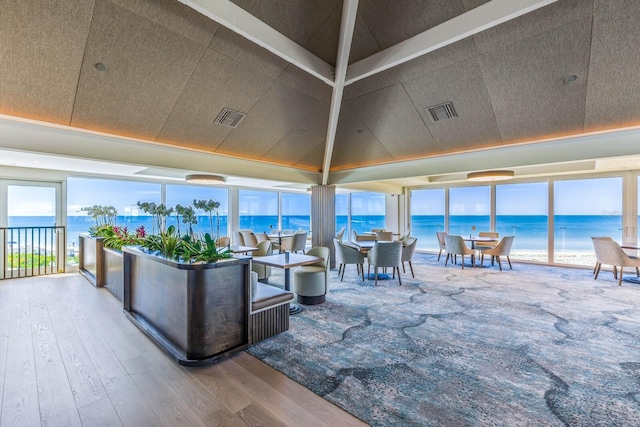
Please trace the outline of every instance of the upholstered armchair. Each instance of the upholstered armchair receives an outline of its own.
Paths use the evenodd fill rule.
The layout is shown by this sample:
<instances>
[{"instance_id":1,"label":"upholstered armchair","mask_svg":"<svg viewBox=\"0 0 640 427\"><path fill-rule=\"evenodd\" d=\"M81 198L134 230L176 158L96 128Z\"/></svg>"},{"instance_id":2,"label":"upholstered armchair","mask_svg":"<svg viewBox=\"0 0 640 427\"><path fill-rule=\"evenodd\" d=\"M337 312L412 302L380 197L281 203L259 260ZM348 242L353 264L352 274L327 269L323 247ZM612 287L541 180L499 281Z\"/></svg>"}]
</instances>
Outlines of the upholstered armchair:
<instances>
[{"instance_id":1,"label":"upholstered armchair","mask_svg":"<svg viewBox=\"0 0 640 427\"><path fill-rule=\"evenodd\" d=\"M491 248L481 249L481 264L483 263L485 255L491 255L491 264L494 265L494 261L497 259L500 271L502 271L501 261L500 257L503 256L507 259L510 269L512 269L512 265L510 259L510 253L513 243L515 236L504 236L500 241L495 247Z\"/></svg>"},{"instance_id":2,"label":"upholstered armchair","mask_svg":"<svg viewBox=\"0 0 640 427\"><path fill-rule=\"evenodd\" d=\"M215 242L216 247L220 248L223 247L229 246L231 242L230 237L224 236L222 237L218 237Z\"/></svg>"},{"instance_id":3,"label":"upholstered armchair","mask_svg":"<svg viewBox=\"0 0 640 427\"><path fill-rule=\"evenodd\" d=\"M344 275L344 271L347 264L356 264L358 274L362 274L362 279L364 282L364 261L365 257L360 250L344 244L336 238L334 242L336 261L339 267L338 274L341 278L342 282Z\"/></svg>"},{"instance_id":4,"label":"upholstered armchair","mask_svg":"<svg viewBox=\"0 0 640 427\"><path fill-rule=\"evenodd\" d=\"M282 244L278 247L280 252L285 252L287 251L296 253L301 250L304 253L306 247L307 233L306 231L296 231L292 236L282 237Z\"/></svg>"},{"instance_id":5,"label":"upholstered armchair","mask_svg":"<svg viewBox=\"0 0 640 427\"><path fill-rule=\"evenodd\" d=\"M321 262L297 267L294 271L294 279L293 281L294 291L297 295L297 299L300 304L312 305L324 303L326 298L326 294L328 291L328 276L330 261L330 251L328 247L317 246L310 249L306 254L322 258Z\"/></svg>"},{"instance_id":6,"label":"upholstered armchair","mask_svg":"<svg viewBox=\"0 0 640 427\"><path fill-rule=\"evenodd\" d=\"M403 273L406 273L405 266L404 262L408 262L412 276L412 277L416 278L415 277L412 265L412 260L417 244L417 238L407 237L403 242L402 251L402 255L401 259L402 261Z\"/></svg>"},{"instance_id":7,"label":"upholstered armchair","mask_svg":"<svg viewBox=\"0 0 640 427\"><path fill-rule=\"evenodd\" d=\"M337 239L342 242L343 237L345 232L345 227L342 227L338 233L336 235L336 239Z\"/></svg>"},{"instance_id":8,"label":"upholstered armchair","mask_svg":"<svg viewBox=\"0 0 640 427\"><path fill-rule=\"evenodd\" d=\"M377 236L373 235L360 235L354 230L352 230L352 242L367 241L375 241Z\"/></svg>"},{"instance_id":9,"label":"upholstered armchair","mask_svg":"<svg viewBox=\"0 0 640 427\"><path fill-rule=\"evenodd\" d=\"M393 232L383 231L378 231L376 232L375 233L377 242L378 241L392 241L393 239Z\"/></svg>"},{"instance_id":10,"label":"upholstered armchair","mask_svg":"<svg viewBox=\"0 0 640 427\"><path fill-rule=\"evenodd\" d=\"M482 231L478 233L478 237L486 237L495 239L495 241L481 242L475 242L475 249L478 250L489 249L493 248L497 246L499 242L499 232L484 232Z\"/></svg>"},{"instance_id":11,"label":"upholstered armchair","mask_svg":"<svg viewBox=\"0 0 640 427\"><path fill-rule=\"evenodd\" d=\"M468 247L461 236L447 234L445 237L445 244L447 255L445 262L445 267L447 264L451 256L452 263L456 263L455 262L453 257L457 255L461 255L462 259L462 269L464 269L464 255L470 255L471 257L472 266L475 266L475 250Z\"/></svg>"},{"instance_id":12,"label":"upholstered armchair","mask_svg":"<svg viewBox=\"0 0 640 427\"><path fill-rule=\"evenodd\" d=\"M598 277L602 264L611 265L613 269L614 278L617 278L619 286L621 285L624 267L635 267L637 276L640 277L640 258L626 254L619 244L609 237L592 237L592 240L597 260L594 280ZM620 274L617 273L617 267L620 267Z\"/></svg>"},{"instance_id":13,"label":"upholstered armchair","mask_svg":"<svg viewBox=\"0 0 640 427\"><path fill-rule=\"evenodd\" d=\"M242 235L244 243L244 246L253 247L257 247L258 241L256 236L253 231L249 230L247 231L242 231Z\"/></svg>"},{"instance_id":14,"label":"upholstered armchair","mask_svg":"<svg viewBox=\"0 0 640 427\"><path fill-rule=\"evenodd\" d=\"M374 282L374 286L377 286L378 274L378 267L387 268L393 268L393 277L395 277L395 273L397 270L399 284L402 285L399 267L402 263L401 259L402 255L402 242L377 242L368 252L368 259L369 265L368 272L370 275L370 268L374 266L374 274L375 278Z\"/></svg>"},{"instance_id":15,"label":"upholstered armchair","mask_svg":"<svg viewBox=\"0 0 640 427\"><path fill-rule=\"evenodd\" d=\"M258 280L264 283L268 283L268 280L271 275L271 267L265 265L252 262L252 270L258 274ZM257 246L258 250L253 252L253 257L258 257L272 255L273 247L273 243L269 240L258 242Z\"/></svg>"}]
</instances>

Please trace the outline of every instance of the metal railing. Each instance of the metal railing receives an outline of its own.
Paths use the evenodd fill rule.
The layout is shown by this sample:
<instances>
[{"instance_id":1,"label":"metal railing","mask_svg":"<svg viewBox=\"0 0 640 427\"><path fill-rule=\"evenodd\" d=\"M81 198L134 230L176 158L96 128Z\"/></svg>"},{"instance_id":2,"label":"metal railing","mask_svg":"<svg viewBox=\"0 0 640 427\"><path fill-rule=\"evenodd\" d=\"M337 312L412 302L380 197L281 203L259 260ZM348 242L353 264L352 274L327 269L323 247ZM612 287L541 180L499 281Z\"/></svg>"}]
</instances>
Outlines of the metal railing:
<instances>
[{"instance_id":1,"label":"metal railing","mask_svg":"<svg viewBox=\"0 0 640 427\"><path fill-rule=\"evenodd\" d=\"M0 279L7 279L61 273L65 271L66 261L65 251L66 233L66 226L34 226L32 227L0 227L0 240L2 244L0 251L0 262L2 269Z\"/></svg>"}]
</instances>

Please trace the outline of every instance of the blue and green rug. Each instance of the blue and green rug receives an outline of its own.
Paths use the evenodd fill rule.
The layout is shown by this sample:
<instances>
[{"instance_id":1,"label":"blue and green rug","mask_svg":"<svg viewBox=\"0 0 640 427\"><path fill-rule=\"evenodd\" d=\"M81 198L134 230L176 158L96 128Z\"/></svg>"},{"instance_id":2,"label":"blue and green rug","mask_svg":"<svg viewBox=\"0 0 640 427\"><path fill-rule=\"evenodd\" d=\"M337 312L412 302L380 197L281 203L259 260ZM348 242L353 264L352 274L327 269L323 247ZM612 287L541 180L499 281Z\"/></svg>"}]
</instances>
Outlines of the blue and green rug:
<instances>
[{"instance_id":1,"label":"blue and green rug","mask_svg":"<svg viewBox=\"0 0 640 427\"><path fill-rule=\"evenodd\" d=\"M351 265L342 284L333 270L326 304L306 307L302 313L292 316L289 331L253 346L249 352L289 377L371 425L471 426L482 425L526 426L640 426L640 285L623 283L620 288L610 272L603 271L596 282L589 270L515 264L513 269L445 267L432 256L417 254L414 263L416 278L403 274L403 287L395 280L361 282Z\"/></svg>"}]
</instances>

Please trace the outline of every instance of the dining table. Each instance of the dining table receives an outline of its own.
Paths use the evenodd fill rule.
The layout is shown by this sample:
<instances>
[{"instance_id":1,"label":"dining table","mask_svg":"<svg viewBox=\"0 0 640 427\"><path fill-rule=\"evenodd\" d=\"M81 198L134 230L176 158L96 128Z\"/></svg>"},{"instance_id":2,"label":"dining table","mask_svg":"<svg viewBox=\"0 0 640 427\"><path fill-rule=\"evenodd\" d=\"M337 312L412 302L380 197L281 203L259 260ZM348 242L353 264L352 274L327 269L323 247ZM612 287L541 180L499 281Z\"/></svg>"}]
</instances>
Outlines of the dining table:
<instances>
[{"instance_id":1,"label":"dining table","mask_svg":"<svg viewBox=\"0 0 640 427\"><path fill-rule=\"evenodd\" d=\"M467 242L470 242L470 247L471 249L475 249L476 242L483 243L491 243L496 242L499 240L498 239L494 237L478 236L469 236L468 238L463 236L463 240Z\"/></svg>"},{"instance_id":2,"label":"dining table","mask_svg":"<svg viewBox=\"0 0 640 427\"><path fill-rule=\"evenodd\" d=\"M290 269L294 267L321 262L323 258L307 255L286 252L281 254L277 254L253 258L253 262L256 263L277 268L280 268L284 270L284 290L291 291L290 280ZM295 314L302 311L302 307L296 303L291 303L290 308L290 314Z\"/></svg>"}]
</instances>

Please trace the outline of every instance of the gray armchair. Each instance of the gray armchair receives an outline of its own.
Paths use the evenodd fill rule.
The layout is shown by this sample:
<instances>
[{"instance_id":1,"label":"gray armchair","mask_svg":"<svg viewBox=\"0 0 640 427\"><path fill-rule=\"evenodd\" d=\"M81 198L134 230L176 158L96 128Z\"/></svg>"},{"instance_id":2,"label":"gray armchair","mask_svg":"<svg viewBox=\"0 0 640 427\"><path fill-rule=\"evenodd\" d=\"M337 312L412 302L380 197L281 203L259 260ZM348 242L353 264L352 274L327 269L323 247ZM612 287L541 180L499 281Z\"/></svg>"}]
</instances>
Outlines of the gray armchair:
<instances>
[{"instance_id":1,"label":"gray armchair","mask_svg":"<svg viewBox=\"0 0 640 427\"><path fill-rule=\"evenodd\" d=\"M402 285L399 267L402 263L401 259L402 255L402 242L378 242L368 251L369 273L372 266L374 267L375 280L373 284L377 286L378 274L378 268L381 267L385 268L389 267L393 268L393 277L395 277L395 273L397 270L399 284Z\"/></svg>"},{"instance_id":2,"label":"gray armchair","mask_svg":"<svg viewBox=\"0 0 640 427\"><path fill-rule=\"evenodd\" d=\"M326 294L328 291L328 274L330 262L330 251L328 247L317 246L310 249L306 254L319 257L323 260L314 264L306 265L299 267L294 270L294 278L293 282L294 290L297 295L297 299L300 304L312 305L324 303L326 298Z\"/></svg>"},{"instance_id":3,"label":"gray armchair","mask_svg":"<svg viewBox=\"0 0 640 427\"><path fill-rule=\"evenodd\" d=\"M417 244L417 238L409 237L404 239L402 249L402 261L403 273L406 273L404 262L408 262L412 276L412 277L416 278L415 277L412 265L412 260Z\"/></svg>"},{"instance_id":4,"label":"gray armchair","mask_svg":"<svg viewBox=\"0 0 640 427\"><path fill-rule=\"evenodd\" d=\"M439 246L439 251L437 260L439 261L441 254L444 249L446 253L446 248L445 237L447 233L443 231L441 232L436 232L438 242Z\"/></svg>"},{"instance_id":5,"label":"gray armchair","mask_svg":"<svg viewBox=\"0 0 640 427\"><path fill-rule=\"evenodd\" d=\"M445 267L447 264L451 256L452 263L456 263L455 262L453 257L457 255L461 255L462 259L462 269L464 269L464 255L471 255L472 266L475 266L475 250L468 247L461 236L451 235L445 235L445 243L447 255L445 262Z\"/></svg>"},{"instance_id":6,"label":"gray armchair","mask_svg":"<svg viewBox=\"0 0 640 427\"><path fill-rule=\"evenodd\" d=\"M362 274L362 279L364 282L364 255L357 249L347 245L335 238L334 242L336 262L339 265L338 274L341 278L341 282L343 280L344 272L347 264L356 264L358 274Z\"/></svg>"},{"instance_id":7,"label":"gray armchair","mask_svg":"<svg viewBox=\"0 0 640 427\"><path fill-rule=\"evenodd\" d=\"M256 272L258 276L258 280L264 283L268 283L268 280L271 275L271 267L265 265L252 262L252 271ZM257 246L258 250L253 252L253 257L258 257L272 255L273 249L273 243L269 240L261 241Z\"/></svg>"},{"instance_id":8,"label":"gray armchair","mask_svg":"<svg viewBox=\"0 0 640 427\"><path fill-rule=\"evenodd\" d=\"M296 253L299 251L305 252L307 237L307 231L296 231L292 236L282 237L282 242L279 248L279 252L288 251Z\"/></svg>"}]
</instances>

